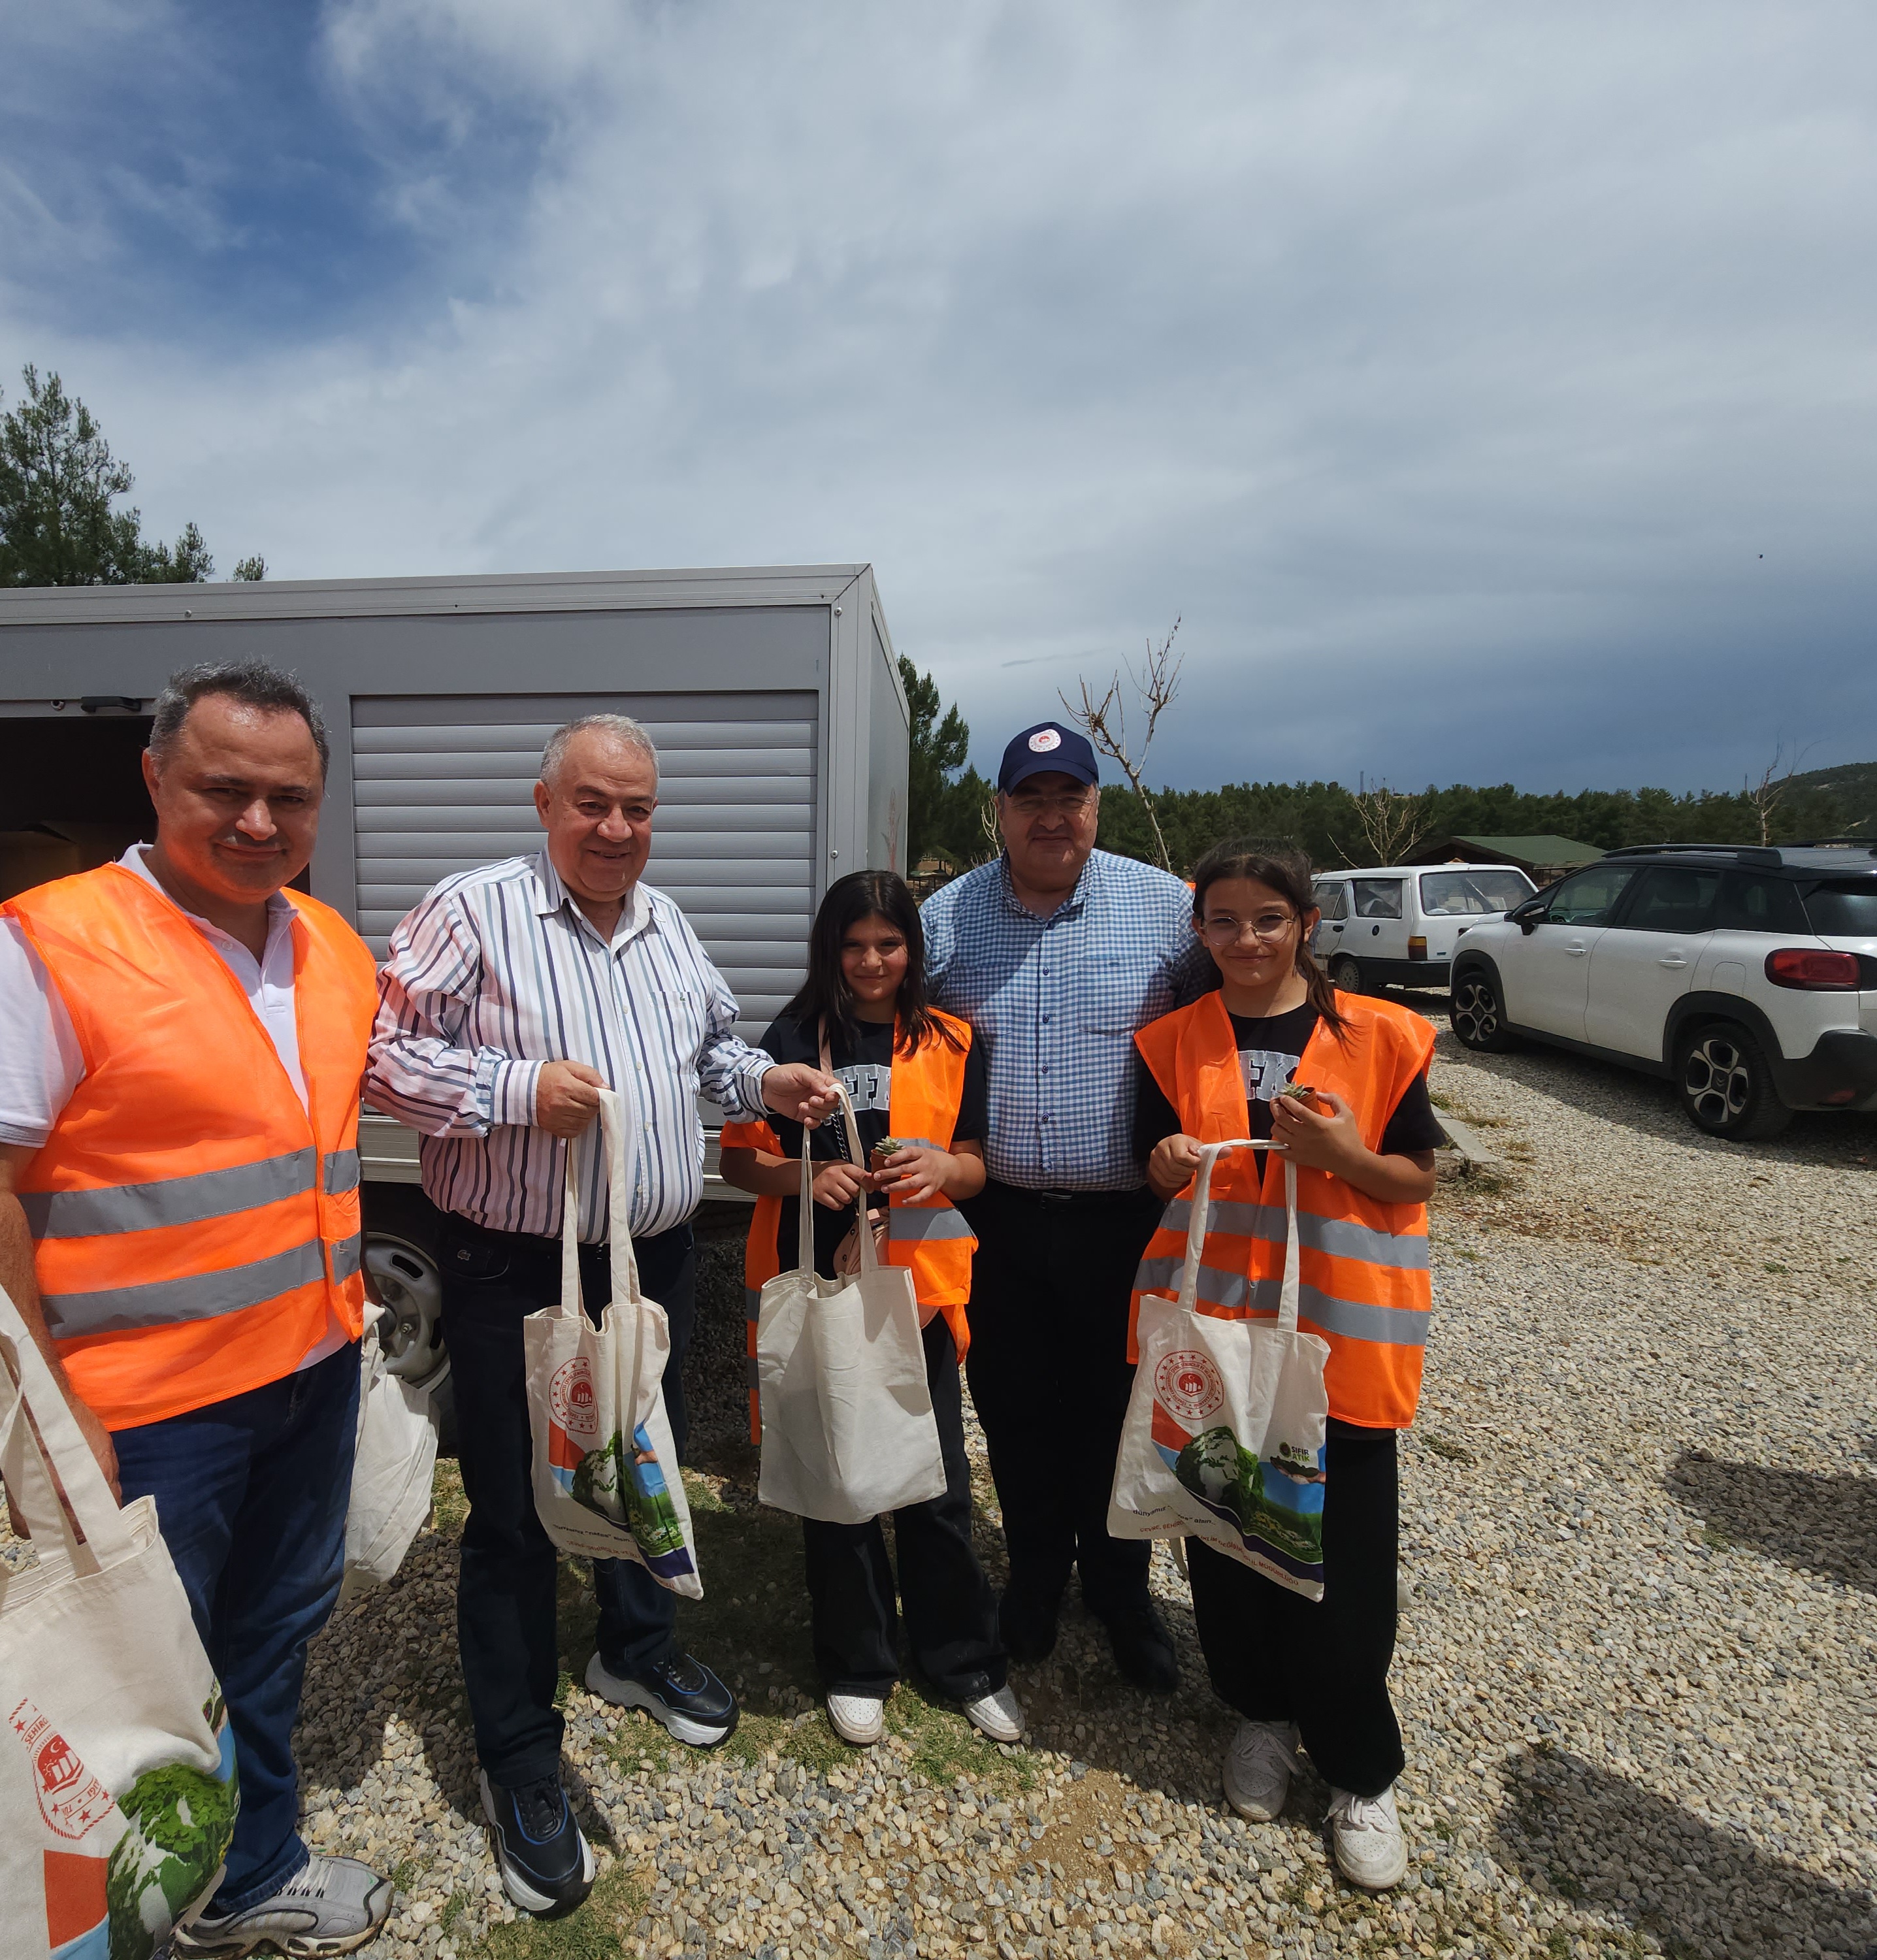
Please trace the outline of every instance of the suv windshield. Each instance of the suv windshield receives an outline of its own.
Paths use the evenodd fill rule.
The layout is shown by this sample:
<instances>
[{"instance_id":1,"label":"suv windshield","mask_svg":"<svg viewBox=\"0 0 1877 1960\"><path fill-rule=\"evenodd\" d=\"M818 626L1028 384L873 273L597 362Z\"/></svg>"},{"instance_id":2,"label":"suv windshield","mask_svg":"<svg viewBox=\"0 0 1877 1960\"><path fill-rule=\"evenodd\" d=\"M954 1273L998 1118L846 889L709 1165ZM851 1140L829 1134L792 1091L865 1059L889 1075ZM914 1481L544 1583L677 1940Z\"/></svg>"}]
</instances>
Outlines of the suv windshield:
<instances>
[{"instance_id":1,"label":"suv windshield","mask_svg":"<svg viewBox=\"0 0 1877 1960\"><path fill-rule=\"evenodd\" d=\"M1877 937L1877 880L1817 886L1805 895L1804 903L1813 931L1826 937Z\"/></svg>"},{"instance_id":2,"label":"suv windshield","mask_svg":"<svg viewBox=\"0 0 1877 1960\"><path fill-rule=\"evenodd\" d=\"M1419 882L1422 914L1429 916L1476 915L1508 911L1532 893L1534 888L1520 872L1509 869L1423 873Z\"/></svg>"}]
</instances>

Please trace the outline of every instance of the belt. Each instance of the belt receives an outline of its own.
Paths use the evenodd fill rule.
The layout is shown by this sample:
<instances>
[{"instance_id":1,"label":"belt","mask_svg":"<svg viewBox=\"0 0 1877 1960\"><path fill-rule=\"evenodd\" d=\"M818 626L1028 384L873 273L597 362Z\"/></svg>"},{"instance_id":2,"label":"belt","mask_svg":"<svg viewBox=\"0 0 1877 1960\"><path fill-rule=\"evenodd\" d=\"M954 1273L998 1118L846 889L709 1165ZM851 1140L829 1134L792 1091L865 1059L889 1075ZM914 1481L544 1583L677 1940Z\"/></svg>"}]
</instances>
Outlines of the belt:
<instances>
[{"instance_id":1,"label":"belt","mask_svg":"<svg viewBox=\"0 0 1877 1960\"><path fill-rule=\"evenodd\" d=\"M524 1252L550 1250L558 1254L563 1242L559 1234L544 1235L518 1233L489 1227L460 1213L445 1213L446 1227L473 1240ZM581 1250L587 1252L604 1248L606 1240L591 1242L581 1242Z\"/></svg>"},{"instance_id":2,"label":"belt","mask_svg":"<svg viewBox=\"0 0 1877 1960\"><path fill-rule=\"evenodd\" d=\"M1090 1208L1126 1204L1153 1197L1147 1185L1122 1189L1079 1190L1020 1187L987 1179L985 1195L1009 1198L1051 1208Z\"/></svg>"}]
</instances>

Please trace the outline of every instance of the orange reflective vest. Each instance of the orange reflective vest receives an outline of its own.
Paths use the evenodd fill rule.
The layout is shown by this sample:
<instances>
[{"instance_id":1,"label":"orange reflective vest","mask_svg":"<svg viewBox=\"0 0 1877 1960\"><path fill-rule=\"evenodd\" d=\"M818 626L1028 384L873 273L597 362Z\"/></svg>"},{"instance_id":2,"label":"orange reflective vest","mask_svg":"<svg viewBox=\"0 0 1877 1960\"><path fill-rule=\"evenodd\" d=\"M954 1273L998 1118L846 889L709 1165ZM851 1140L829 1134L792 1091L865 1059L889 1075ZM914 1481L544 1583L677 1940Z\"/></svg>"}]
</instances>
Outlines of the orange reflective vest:
<instances>
[{"instance_id":1,"label":"orange reflective vest","mask_svg":"<svg viewBox=\"0 0 1877 1960\"><path fill-rule=\"evenodd\" d=\"M7 903L59 990L84 1057L84 1077L24 1176L21 1198L33 1233L44 1318L77 1392L111 1430L161 1421L240 1393L291 1373L337 1316L355 1338L362 1330L358 1097L377 997L372 957L352 929L330 908L294 892L294 996L305 1108L237 978L196 926L135 873L115 864L32 889Z\"/></svg>"},{"instance_id":2,"label":"orange reflective vest","mask_svg":"<svg viewBox=\"0 0 1877 1960\"><path fill-rule=\"evenodd\" d=\"M938 1309L947 1322L961 1361L970 1345L966 1312L976 1239L950 1199L940 1196L918 1204L889 1197L886 1256L888 1262L909 1268L920 1306ZM962 1099L966 1055L972 1034L968 1023L932 1010L960 1043L956 1049L935 1033L911 1057L894 1051L889 1097L889 1130L895 1138L949 1150ZM760 1440L756 1371L758 1317L762 1286L782 1270L777 1242L784 1199L771 1194L757 1197L746 1246L745 1268L747 1368L752 1440ZM739 1123L724 1125L720 1147L752 1148L782 1156L777 1134L768 1123Z\"/></svg>"},{"instance_id":3,"label":"orange reflective vest","mask_svg":"<svg viewBox=\"0 0 1877 1960\"><path fill-rule=\"evenodd\" d=\"M1361 1426L1398 1429L1411 1422L1417 1402L1431 1302L1425 1205L1379 1203L1325 1171L1298 1168L1300 1325L1329 1343L1325 1373L1331 1416ZM1287 1237L1282 1161L1278 1153L1244 1150L1222 1156L1215 1169L1198 1290L1198 1310L1228 1317L1275 1318ZM1430 1062L1434 1032L1419 1016L1391 1002L1338 994L1337 1005L1347 1020L1344 1045L1319 1020L1296 1072L1296 1080L1340 1095L1353 1109L1366 1147L1375 1150L1401 1096ZM1178 1113L1184 1132L1204 1144L1247 1136L1250 1112L1234 1031L1217 991L1137 1032L1135 1042L1154 1080ZM1138 1360L1133 1327L1143 1292L1176 1295L1190 1220L1190 1187L1169 1205L1140 1265L1131 1316L1129 1360Z\"/></svg>"}]
</instances>

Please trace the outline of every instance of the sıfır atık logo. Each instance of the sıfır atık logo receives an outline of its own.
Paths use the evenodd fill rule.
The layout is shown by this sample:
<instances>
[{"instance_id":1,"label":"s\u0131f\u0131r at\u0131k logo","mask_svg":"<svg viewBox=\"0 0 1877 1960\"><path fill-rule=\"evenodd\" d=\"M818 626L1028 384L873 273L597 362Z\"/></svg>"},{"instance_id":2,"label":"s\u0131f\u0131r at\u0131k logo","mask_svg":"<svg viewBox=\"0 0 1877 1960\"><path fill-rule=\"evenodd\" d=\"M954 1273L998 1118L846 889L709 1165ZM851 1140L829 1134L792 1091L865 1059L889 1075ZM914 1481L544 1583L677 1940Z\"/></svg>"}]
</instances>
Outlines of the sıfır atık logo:
<instances>
[{"instance_id":1,"label":"s\u0131f\u0131r at\u0131k logo","mask_svg":"<svg viewBox=\"0 0 1877 1960\"><path fill-rule=\"evenodd\" d=\"M555 1421L571 1435L592 1437L598 1433L598 1418L588 1357L579 1356L564 1364L552 1376L549 1386L550 1410Z\"/></svg>"},{"instance_id":2,"label":"s\u0131f\u0131r at\u0131k logo","mask_svg":"<svg viewBox=\"0 0 1877 1960\"><path fill-rule=\"evenodd\" d=\"M1029 737L1027 746L1032 752L1040 753L1048 752L1060 746L1062 739L1060 731L1052 727L1045 727L1038 730Z\"/></svg>"},{"instance_id":3,"label":"s\u0131f\u0131r at\u0131k logo","mask_svg":"<svg viewBox=\"0 0 1877 1960\"><path fill-rule=\"evenodd\" d=\"M1155 1369L1153 1381L1155 1399L1189 1429L1204 1421L1222 1407L1225 1398L1222 1379L1210 1357L1198 1351L1181 1351L1164 1357Z\"/></svg>"}]
</instances>

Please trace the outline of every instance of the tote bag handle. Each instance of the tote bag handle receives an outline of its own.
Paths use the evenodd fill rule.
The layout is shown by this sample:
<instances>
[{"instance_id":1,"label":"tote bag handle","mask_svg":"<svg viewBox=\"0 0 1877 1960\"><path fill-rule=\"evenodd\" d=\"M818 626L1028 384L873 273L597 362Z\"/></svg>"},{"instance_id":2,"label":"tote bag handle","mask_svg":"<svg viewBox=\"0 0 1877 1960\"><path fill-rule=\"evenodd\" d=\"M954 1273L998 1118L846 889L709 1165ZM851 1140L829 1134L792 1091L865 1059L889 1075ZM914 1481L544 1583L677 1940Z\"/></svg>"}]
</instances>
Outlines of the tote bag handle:
<instances>
[{"instance_id":1,"label":"tote bag handle","mask_svg":"<svg viewBox=\"0 0 1877 1960\"><path fill-rule=\"evenodd\" d=\"M1210 1188L1214 1166L1223 1153L1239 1149L1271 1147L1261 1140L1236 1139L1203 1145L1189 1212L1188 1239L1178 1303L1182 1311L1195 1312L1198 1277L1210 1218ZM1295 1164L1287 1156L1284 1162L1287 1236L1277 1326L1281 1333L1295 1333L1299 1323L1300 1262Z\"/></svg>"},{"instance_id":2,"label":"tote bag handle","mask_svg":"<svg viewBox=\"0 0 1877 1960\"><path fill-rule=\"evenodd\" d=\"M798 1230L798 1268L812 1274L815 1270L813 1221L813 1172L811 1167L811 1131L803 1124L800 1151L800 1191ZM864 1164L864 1152L856 1118L848 1092L838 1077L833 1078L845 1126L851 1160L857 1169ZM864 1197L856 1201L861 1224L858 1231L860 1271L864 1276L878 1270L878 1259L873 1245L873 1233L867 1225Z\"/></svg>"},{"instance_id":3,"label":"tote bag handle","mask_svg":"<svg viewBox=\"0 0 1877 1960\"><path fill-rule=\"evenodd\" d=\"M622 1102L616 1091L603 1088L600 1092L602 1137L608 1163L609 1238L613 1303L637 1306L643 1298L629 1227L631 1198L628 1180ZM562 1276L559 1312L565 1318L583 1315L577 1236L578 1194L574 1170L575 1143L571 1139L566 1147L562 1235Z\"/></svg>"},{"instance_id":4,"label":"tote bag handle","mask_svg":"<svg viewBox=\"0 0 1877 1960\"><path fill-rule=\"evenodd\" d=\"M94 1573L132 1555L136 1548L128 1526L46 1361L10 1297L0 1289L0 1468L26 1526L37 1544L62 1543L75 1572ZM55 1470L72 1513L60 1503L54 1481Z\"/></svg>"}]
</instances>

